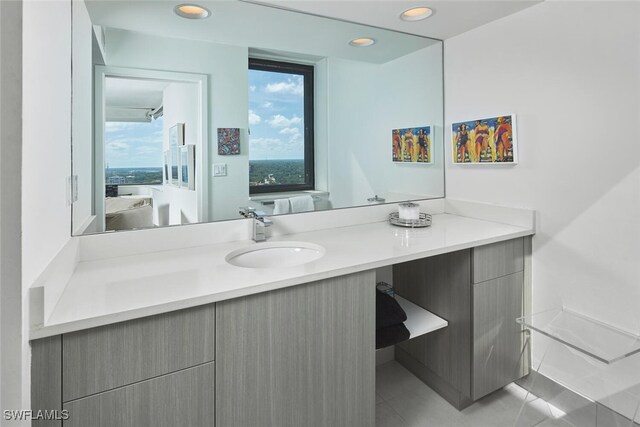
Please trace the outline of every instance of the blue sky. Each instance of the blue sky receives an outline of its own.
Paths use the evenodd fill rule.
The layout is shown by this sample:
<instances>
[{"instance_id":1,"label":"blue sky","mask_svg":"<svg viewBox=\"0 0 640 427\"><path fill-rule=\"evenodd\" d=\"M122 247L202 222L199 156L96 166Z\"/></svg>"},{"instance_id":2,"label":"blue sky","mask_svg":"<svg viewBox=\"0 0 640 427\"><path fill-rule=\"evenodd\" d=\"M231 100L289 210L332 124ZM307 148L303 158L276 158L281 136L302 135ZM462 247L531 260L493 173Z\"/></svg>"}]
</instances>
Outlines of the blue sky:
<instances>
[{"instance_id":1,"label":"blue sky","mask_svg":"<svg viewBox=\"0 0 640 427\"><path fill-rule=\"evenodd\" d=\"M161 117L149 123L106 122L105 127L105 162L111 168L157 167L162 167L163 163L163 118Z\"/></svg>"},{"instance_id":2,"label":"blue sky","mask_svg":"<svg viewBox=\"0 0 640 427\"><path fill-rule=\"evenodd\" d=\"M249 125L251 133L249 140L249 154L251 160L282 159L304 159L304 142L303 128L304 122L303 77L298 75L255 70L249 70Z\"/></svg>"}]
</instances>

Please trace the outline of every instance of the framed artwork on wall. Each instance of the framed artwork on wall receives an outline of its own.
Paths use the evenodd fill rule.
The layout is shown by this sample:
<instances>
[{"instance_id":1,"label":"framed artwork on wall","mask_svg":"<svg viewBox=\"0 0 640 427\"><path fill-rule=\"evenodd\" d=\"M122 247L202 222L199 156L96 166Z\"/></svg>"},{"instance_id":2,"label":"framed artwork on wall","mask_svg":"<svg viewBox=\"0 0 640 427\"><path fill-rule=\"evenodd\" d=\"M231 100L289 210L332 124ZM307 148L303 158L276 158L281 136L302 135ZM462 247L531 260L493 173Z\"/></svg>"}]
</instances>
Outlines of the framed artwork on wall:
<instances>
[{"instance_id":1,"label":"framed artwork on wall","mask_svg":"<svg viewBox=\"0 0 640 427\"><path fill-rule=\"evenodd\" d=\"M170 184L175 186L179 186L179 157L178 146L173 145L170 150L171 154L170 164L171 166L171 175Z\"/></svg>"},{"instance_id":2,"label":"framed artwork on wall","mask_svg":"<svg viewBox=\"0 0 640 427\"><path fill-rule=\"evenodd\" d=\"M516 122L514 114L509 114L481 119L476 119L455 123L451 125L452 145L452 158L454 164L489 164L512 165L518 163L517 151Z\"/></svg>"},{"instance_id":3,"label":"framed artwork on wall","mask_svg":"<svg viewBox=\"0 0 640 427\"><path fill-rule=\"evenodd\" d=\"M240 128L218 128L217 132L218 138L218 155L240 155Z\"/></svg>"},{"instance_id":4,"label":"framed artwork on wall","mask_svg":"<svg viewBox=\"0 0 640 427\"><path fill-rule=\"evenodd\" d=\"M184 123L178 123L171 127L169 131L169 143L170 147L176 146L180 146L184 145Z\"/></svg>"},{"instance_id":5,"label":"framed artwork on wall","mask_svg":"<svg viewBox=\"0 0 640 427\"><path fill-rule=\"evenodd\" d=\"M398 128L392 130L392 161L398 163L429 164L433 163L432 148L432 126L418 126L420 127Z\"/></svg>"},{"instance_id":6,"label":"framed artwork on wall","mask_svg":"<svg viewBox=\"0 0 640 427\"><path fill-rule=\"evenodd\" d=\"M190 144L179 147L179 161L180 165L179 182L179 187L190 190L195 190L195 145Z\"/></svg>"}]
</instances>

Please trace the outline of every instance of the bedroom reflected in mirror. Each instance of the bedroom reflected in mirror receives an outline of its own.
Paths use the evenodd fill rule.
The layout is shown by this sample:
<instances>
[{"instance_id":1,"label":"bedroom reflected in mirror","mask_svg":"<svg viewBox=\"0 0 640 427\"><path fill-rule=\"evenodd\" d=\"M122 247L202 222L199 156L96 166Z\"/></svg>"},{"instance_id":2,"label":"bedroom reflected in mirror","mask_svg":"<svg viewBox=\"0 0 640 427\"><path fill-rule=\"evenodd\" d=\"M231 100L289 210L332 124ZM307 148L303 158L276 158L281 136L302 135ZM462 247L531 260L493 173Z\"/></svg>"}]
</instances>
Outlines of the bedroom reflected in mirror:
<instances>
[{"instance_id":1,"label":"bedroom reflected in mirror","mask_svg":"<svg viewBox=\"0 0 640 427\"><path fill-rule=\"evenodd\" d=\"M193 74L103 66L95 66L95 77L98 84L95 91L96 131L93 144L95 148L94 159L95 193L98 197L94 207L96 213L95 226L106 231L129 230L207 221L203 187L204 156L208 153L205 145L206 131L202 118L206 116L207 107L204 102L207 86L206 76Z\"/></svg>"},{"instance_id":2,"label":"bedroom reflected in mirror","mask_svg":"<svg viewBox=\"0 0 640 427\"><path fill-rule=\"evenodd\" d=\"M275 8L244 1L201 1L211 13L205 20L187 19L174 12L175 4L164 0L128 1L79 0L73 2L73 80L72 163L77 182L78 201L72 205L74 235L241 219L237 207L247 206L276 215L444 197L442 41ZM352 41L366 37L373 43L359 44Z\"/></svg>"}]
</instances>

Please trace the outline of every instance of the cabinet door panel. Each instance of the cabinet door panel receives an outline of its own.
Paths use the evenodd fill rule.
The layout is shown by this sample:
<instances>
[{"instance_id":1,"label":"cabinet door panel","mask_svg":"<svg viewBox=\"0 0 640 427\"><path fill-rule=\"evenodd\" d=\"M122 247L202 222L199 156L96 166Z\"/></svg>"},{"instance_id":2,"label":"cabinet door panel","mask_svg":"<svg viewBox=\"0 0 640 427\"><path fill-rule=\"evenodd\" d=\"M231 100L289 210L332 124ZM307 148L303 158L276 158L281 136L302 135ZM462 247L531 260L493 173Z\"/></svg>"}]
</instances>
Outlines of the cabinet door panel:
<instances>
[{"instance_id":1,"label":"cabinet door panel","mask_svg":"<svg viewBox=\"0 0 640 427\"><path fill-rule=\"evenodd\" d=\"M214 360L215 306L211 304L205 306L197 307L71 333L63 335L62 343L63 361L63 401L68 401L208 362Z\"/></svg>"},{"instance_id":2,"label":"cabinet door panel","mask_svg":"<svg viewBox=\"0 0 640 427\"><path fill-rule=\"evenodd\" d=\"M375 274L371 271L311 283L217 303L216 336L216 427L298 427L331 426L368 427L375 424Z\"/></svg>"},{"instance_id":3,"label":"cabinet door panel","mask_svg":"<svg viewBox=\"0 0 640 427\"><path fill-rule=\"evenodd\" d=\"M205 427L214 425L215 400L213 387L215 376L214 361L199 366L95 395L66 403L63 408L69 411L69 419L63 422L63 427L163 427L192 426Z\"/></svg>"},{"instance_id":4,"label":"cabinet door panel","mask_svg":"<svg viewBox=\"0 0 640 427\"><path fill-rule=\"evenodd\" d=\"M473 283L479 283L514 273L524 269L524 242L522 237L515 239L477 247L473 249L473 273L472 275Z\"/></svg>"},{"instance_id":5,"label":"cabinet door panel","mask_svg":"<svg viewBox=\"0 0 640 427\"><path fill-rule=\"evenodd\" d=\"M61 335L31 341L31 409L35 411L41 410L51 411L55 410L59 412L62 408L61 351ZM62 425L62 421L58 420L32 420L32 427L58 427Z\"/></svg>"},{"instance_id":6,"label":"cabinet door panel","mask_svg":"<svg viewBox=\"0 0 640 427\"><path fill-rule=\"evenodd\" d=\"M473 372L473 399L475 400L504 386L520 377L521 373L522 328L516 323L516 319L522 315L523 273L519 272L511 275L474 285L473 335L474 343Z\"/></svg>"}]
</instances>

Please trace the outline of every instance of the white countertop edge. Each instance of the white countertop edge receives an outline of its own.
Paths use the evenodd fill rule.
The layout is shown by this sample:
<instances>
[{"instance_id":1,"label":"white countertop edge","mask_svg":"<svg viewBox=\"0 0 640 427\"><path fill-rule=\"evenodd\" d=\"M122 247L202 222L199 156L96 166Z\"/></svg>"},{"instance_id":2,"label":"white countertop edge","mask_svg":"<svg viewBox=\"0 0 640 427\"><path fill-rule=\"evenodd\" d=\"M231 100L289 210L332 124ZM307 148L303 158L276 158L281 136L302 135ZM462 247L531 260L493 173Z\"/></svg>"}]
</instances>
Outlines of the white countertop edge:
<instances>
[{"instance_id":1,"label":"white countertop edge","mask_svg":"<svg viewBox=\"0 0 640 427\"><path fill-rule=\"evenodd\" d=\"M442 254L531 235L535 232L533 228L523 228L519 231L487 238L472 240L459 244L392 257L386 259L339 268L316 273L307 274L275 281L228 291L217 292L207 295L171 301L167 303L135 308L121 312L80 319L68 322L43 326L32 324L29 336L30 340L116 323L173 311L250 295L349 274Z\"/></svg>"}]
</instances>

